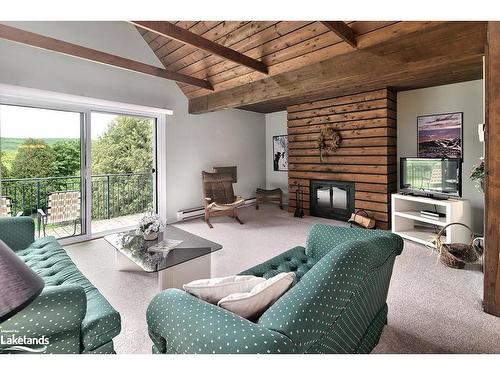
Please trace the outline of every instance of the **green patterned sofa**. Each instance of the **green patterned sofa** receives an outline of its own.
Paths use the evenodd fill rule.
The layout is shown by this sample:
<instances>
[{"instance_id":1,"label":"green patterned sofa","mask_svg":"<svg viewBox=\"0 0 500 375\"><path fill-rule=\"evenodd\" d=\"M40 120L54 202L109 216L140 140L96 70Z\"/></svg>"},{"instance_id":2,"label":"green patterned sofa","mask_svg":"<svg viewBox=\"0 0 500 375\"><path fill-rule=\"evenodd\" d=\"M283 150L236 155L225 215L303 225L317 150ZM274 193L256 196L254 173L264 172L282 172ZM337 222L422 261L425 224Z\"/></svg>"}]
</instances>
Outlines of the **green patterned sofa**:
<instances>
[{"instance_id":1,"label":"green patterned sofa","mask_svg":"<svg viewBox=\"0 0 500 375\"><path fill-rule=\"evenodd\" d=\"M114 353L113 343L112 339L119 334L121 327L120 315L78 269L53 236L34 240L34 221L29 217L0 218L0 237L27 265L44 279L45 287L40 296L25 308L0 325L0 334L5 335L13 333L17 336L39 337L44 336L49 340L45 353ZM0 344L0 353L8 347Z\"/></svg>"},{"instance_id":2,"label":"green patterned sofa","mask_svg":"<svg viewBox=\"0 0 500 375\"><path fill-rule=\"evenodd\" d=\"M280 272L295 271L297 283L261 316L257 322L252 322L177 289L164 290L154 297L147 310L147 319L149 334L153 342L153 353L369 353L377 344L387 319L387 309L386 299L395 258L402 250L404 241L398 236L385 231L338 227L317 224L312 227L305 247L297 247L241 273L269 278Z\"/></svg>"}]
</instances>

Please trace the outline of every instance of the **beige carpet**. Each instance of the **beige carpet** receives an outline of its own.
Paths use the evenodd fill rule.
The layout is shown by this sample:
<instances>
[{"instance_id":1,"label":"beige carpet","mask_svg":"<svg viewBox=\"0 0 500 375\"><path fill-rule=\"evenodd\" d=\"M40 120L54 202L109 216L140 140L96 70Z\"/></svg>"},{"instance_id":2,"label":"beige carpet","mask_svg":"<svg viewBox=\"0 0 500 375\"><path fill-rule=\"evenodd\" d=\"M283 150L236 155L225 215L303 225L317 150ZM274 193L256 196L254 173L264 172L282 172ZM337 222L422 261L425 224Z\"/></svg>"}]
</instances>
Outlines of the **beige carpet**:
<instances>
[{"instance_id":1,"label":"beige carpet","mask_svg":"<svg viewBox=\"0 0 500 375\"><path fill-rule=\"evenodd\" d=\"M403 254L397 258L388 297L389 311L388 324L374 353L500 353L500 318L485 314L481 309L482 287L482 274L479 267L471 267L465 270L449 269L436 262L436 258L427 248L407 241ZM324 219L311 217L298 219L274 206L264 204L258 212L252 207L242 209L240 215L246 225L240 225L229 218L213 218L214 229L210 229L199 219L179 223L178 227L222 244L224 248L212 256L212 273L214 277L234 274L304 242L311 225L318 222L341 225L346 224ZM151 345L147 333L145 314L148 303L157 292L155 275L137 272L119 272L114 269L114 257L112 249L102 239L67 247L68 253L83 272L101 291L122 316L122 333L114 340L117 353L150 353Z\"/></svg>"}]
</instances>

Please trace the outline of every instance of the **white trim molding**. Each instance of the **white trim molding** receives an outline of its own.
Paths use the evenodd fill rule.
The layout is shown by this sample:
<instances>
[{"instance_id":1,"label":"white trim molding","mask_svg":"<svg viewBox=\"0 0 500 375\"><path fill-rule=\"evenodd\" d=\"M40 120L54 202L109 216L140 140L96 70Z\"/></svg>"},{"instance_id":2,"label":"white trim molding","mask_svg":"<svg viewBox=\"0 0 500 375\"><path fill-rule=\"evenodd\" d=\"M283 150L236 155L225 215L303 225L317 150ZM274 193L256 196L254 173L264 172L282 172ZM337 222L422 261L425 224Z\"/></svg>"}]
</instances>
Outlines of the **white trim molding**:
<instances>
[{"instance_id":1,"label":"white trim molding","mask_svg":"<svg viewBox=\"0 0 500 375\"><path fill-rule=\"evenodd\" d=\"M125 114L129 113L139 115L144 115L156 117L159 115L173 115L173 111L169 109L145 106L101 99L62 93L19 86L4 84L0 84L0 103L5 104L28 105L32 106L37 105L44 105L44 103L54 109L68 108L81 110L90 108L93 111L119 111Z\"/></svg>"}]
</instances>

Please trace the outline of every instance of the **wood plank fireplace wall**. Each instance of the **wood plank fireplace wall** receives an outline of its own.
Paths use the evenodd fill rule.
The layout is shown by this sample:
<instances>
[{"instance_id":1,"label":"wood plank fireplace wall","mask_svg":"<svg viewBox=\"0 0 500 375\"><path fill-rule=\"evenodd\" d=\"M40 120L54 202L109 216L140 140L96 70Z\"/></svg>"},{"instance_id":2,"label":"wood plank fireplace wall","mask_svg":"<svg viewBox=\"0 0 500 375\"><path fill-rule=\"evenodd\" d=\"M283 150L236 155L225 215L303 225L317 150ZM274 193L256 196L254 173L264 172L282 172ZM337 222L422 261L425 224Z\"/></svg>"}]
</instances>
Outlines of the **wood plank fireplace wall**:
<instances>
[{"instance_id":1,"label":"wood plank fireplace wall","mask_svg":"<svg viewBox=\"0 0 500 375\"><path fill-rule=\"evenodd\" d=\"M355 183L355 208L372 212L377 221L377 228L390 229L390 194L397 190L396 114L396 94L386 88L378 90L295 105L288 107L289 169L288 173L289 195L289 211L294 212L296 205L296 184L300 182L303 192L303 208L306 215L310 214L310 193L309 188L311 179L320 180L346 181ZM323 162L320 161L320 153L318 149L318 140L321 130L328 126L340 133L342 140L338 149L333 152L323 152Z\"/></svg>"}]
</instances>

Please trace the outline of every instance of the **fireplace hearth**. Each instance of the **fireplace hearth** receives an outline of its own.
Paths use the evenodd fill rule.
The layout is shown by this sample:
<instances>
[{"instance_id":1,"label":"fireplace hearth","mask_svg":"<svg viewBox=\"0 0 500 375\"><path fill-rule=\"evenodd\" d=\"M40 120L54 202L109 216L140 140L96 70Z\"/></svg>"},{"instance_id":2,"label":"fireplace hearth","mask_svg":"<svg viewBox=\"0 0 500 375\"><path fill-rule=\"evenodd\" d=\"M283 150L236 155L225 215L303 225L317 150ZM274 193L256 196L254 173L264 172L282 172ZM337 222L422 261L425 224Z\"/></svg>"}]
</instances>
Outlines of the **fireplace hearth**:
<instances>
[{"instance_id":1,"label":"fireplace hearth","mask_svg":"<svg viewBox=\"0 0 500 375\"><path fill-rule=\"evenodd\" d=\"M347 221L354 211L355 203L355 184L352 182L325 180L311 180L310 185L310 209L311 215L338 220Z\"/></svg>"}]
</instances>

